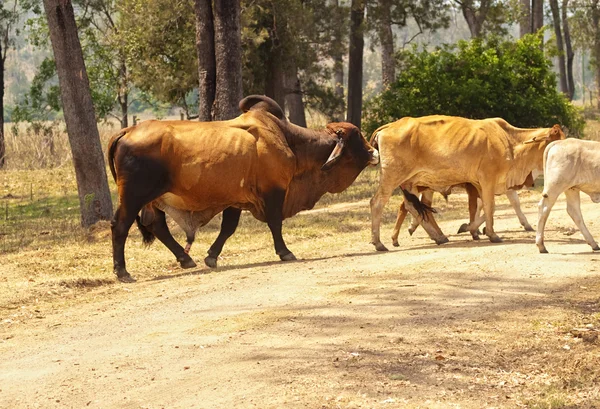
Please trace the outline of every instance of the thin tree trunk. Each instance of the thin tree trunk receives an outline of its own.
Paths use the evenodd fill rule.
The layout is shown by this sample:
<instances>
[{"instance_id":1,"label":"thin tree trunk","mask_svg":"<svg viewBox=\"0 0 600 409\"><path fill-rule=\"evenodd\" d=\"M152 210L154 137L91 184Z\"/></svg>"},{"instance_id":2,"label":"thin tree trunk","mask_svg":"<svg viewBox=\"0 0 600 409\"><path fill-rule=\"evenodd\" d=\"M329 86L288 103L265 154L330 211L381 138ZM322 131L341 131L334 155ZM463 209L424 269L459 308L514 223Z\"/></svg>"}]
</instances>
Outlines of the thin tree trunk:
<instances>
[{"instance_id":1,"label":"thin tree trunk","mask_svg":"<svg viewBox=\"0 0 600 409\"><path fill-rule=\"evenodd\" d=\"M473 0L455 0L460 6L464 17L470 30L471 38L476 38L481 36L482 32L483 24L487 16L492 0L480 0L478 9L475 8Z\"/></svg>"},{"instance_id":2,"label":"thin tree trunk","mask_svg":"<svg viewBox=\"0 0 600 409\"><path fill-rule=\"evenodd\" d=\"M521 38L527 34L531 34L531 9L530 0L520 0L520 17L519 21L520 35Z\"/></svg>"},{"instance_id":3,"label":"thin tree trunk","mask_svg":"<svg viewBox=\"0 0 600 409\"><path fill-rule=\"evenodd\" d=\"M128 98L127 75L127 67L124 61L122 61L119 74L121 84L118 95L118 99L121 110L121 129L128 127Z\"/></svg>"},{"instance_id":4,"label":"thin tree trunk","mask_svg":"<svg viewBox=\"0 0 600 409\"><path fill-rule=\"evenodd\" d=\"M284 37L284 30L286 30L286 23L284 15L278 14L273 4L270 18L269 37L267 45L269 51L266 63L266 71L265 94L275 100L281 107L285 111L286 96L285 85L286 76L283 64L284 60L283 54L283 50L280 38Z\"/></svg>"},{"instance_id":5,"label":"thin tree trunk","mask_svg":"<svg viewBox=\"0 0 600 409\"><path fill-rule=\"evenodd\" d=\"M4 130L4 101L5 87L4 80L5 62L5 58L2 47L2 43L0 40L0 169L5 166L6 146ZM6 51L4 49L4 54Z\"/></svg>"},{"instance_id":6,"label":"thin tree trunk","mask_svg":"<svg viewBox=\"0 0 600 409\"><path fill-rule=\"evenodd\" d=\"M597 94L596 95L597 103L597 107L600 107L600 40L600 10L598 7L598 1L591 3L592 20L594 37L594 43L592 47L592 51L595 62L594 61L595 69L595 78ZM592 99L590 97L590 103L593 105Z\"/></svg>"},{"instance_id":7,"label":"thin tree trunk","mask_svg":"<svg viewBox=\"0 0 600 409\"><path fill-rule=\"evenodd\" d=\"M544 23L544 17L543 0L532 0L532 7L533 23L532 32L536 32L543 27Z\"/></svg>"},{"instance_id":8,"label":"thin tree trunk","mask_svg":"<svg viewBox=\"0 0 600 409\"><path fill-rule=\"evenodd\" d=\"M305 109L302 96L302 90L296 66L295 69L289 73L287 86L288 92L285 98L285 102L288 108L290 122L303 127L306 127L306 122Z\"/></svg>"},{"instance_id":9,"label":"thin tree trunk","mask_svg":"<svg viewBox=\"0 0 600 409\"><path fill-rule=\"evenodd\" d=\"M195 0L196 30L196 45L198 62L199 78L199 121L209 121L213 118L211 111L215 100L216 72L215 49L215 39L212 4L212 0Z\"/></svg>"},{"instance_id":10,"label":"thin tree trunk","mask_svg":"<svg viewBox=\"0 0 600 409\"><path fill-rule=\"evenodd\" d=\"M574 52L572 48L567 12L568 6L568 0L562 0L562 15L563 31L566 55L566 71L568 91L568 97L571 101L574 97L575 87L573 72Z\"/></svg>"},{"instance_id":11,"label":"thin tree trunk","mask_svg":"<svg viewBox=\"0 0 600 409\"><path fill-rule=\"evenodd\" d=\"M351 9L350 37L349 54L348 86L347 121L360 128L361 124L362 106L362 89L363 67L364 31L363 25L365 8L365 0L352 0Z\"/></svg>"},{"instance_id":12,"label":"thin tree trunk","mask_svg":"<svg viewBox=\"0 0 600 409\"><path fill-rule=\"evenodd\" d=\"M93 107L87 73L85 67L71 0L43 0L44 7L47 18L60 86L62 103L68 135L71 147L79 195L82 225L86 228L99 220L109 220L112 216L112 204L107 179L105 164Z\"/></svg>"},{"instance_id":13,"label":"thin tree trunk","mask_svg":"<svg viewBox=\"0 0 600 409\"><path fill-rule=\"evenodd\" d=\"M237 117L240 113L238 105L243 96L242 77L241 29L240 18L240 0L214 0L214 9L215 47L216 73L216 86L213 116L215 120L223 120Z\"/></svg>"},{"instance_id":14,"label":"thin tree trunk","mask_svg":"<svg viewBox=\"0 0 600 409\"><path fill-rule=\"evenodd\" d=\"M382 50L382 83L383 89L388 88L395 79L394 43L392 28L392 23L390 14L391 8L391 0L380 0L379 3L381 19L379 23L379 34Z\"/></svg>"},{"instance_id":15,"label":"thin tree trunk","mask_svg":"<svg viewBox=\"0 0 600 409\"><path fill-rule=\"evenodd\" d=\"M336 114L334 120L337 121L343 121L344 103L344 80L343 59L342 55L334 56L334 65L333 69L334 75L334 91L336 96L341 102L341 108Z\"/></svg>"},{"instance_id":16,"label":"thin tree trunk","mask_svg":"<svg viewBox=\"0 0 600 409\"><path fill-rule=\"evenodd\" d=\"M553 21L553 25L555 33L558 56L559 73L560 85L561 92L568 96L569 92L567 81L565 62L565 55L563 43L563 39L561 27L561 17L559 8L558 4L558 0L549 0Z\"/></svg>"}]
</instances>

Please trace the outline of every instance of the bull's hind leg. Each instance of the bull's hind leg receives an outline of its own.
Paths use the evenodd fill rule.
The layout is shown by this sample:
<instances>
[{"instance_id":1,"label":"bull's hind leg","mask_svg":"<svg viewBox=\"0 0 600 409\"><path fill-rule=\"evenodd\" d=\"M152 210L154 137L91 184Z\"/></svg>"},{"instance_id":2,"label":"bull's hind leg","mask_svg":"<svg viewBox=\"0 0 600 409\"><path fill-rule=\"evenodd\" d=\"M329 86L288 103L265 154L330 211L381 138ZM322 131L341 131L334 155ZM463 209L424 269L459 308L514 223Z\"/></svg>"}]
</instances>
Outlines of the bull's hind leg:
<instances>
[{"instance_id":1,"label":"bull's hind leg","mask_svg":"<svg viewBox=\"0 0 600 409\"><path fill-rule=\"evenodd\" d=\"M205 263L208 267L215 268L217 267L217 261L218 257L221 252L226 241L231 235L233 235L239 223L241 213L240 209L229 207L224 210L222 216L221 230L217 238L208 251L208 256L204 259Z\"/></svg>"},{"instance_id":2,"label":"bull's hind leg","mask_svg":"<svg viewBox=\"0 0 600 409\"><path fill-rule=\"evenodd\" d=\"M292 261L297 259L292 252L287 247L282 236L283 210L285 195L285 191L281 189L275 189L265 196L265 208L266 220L273 237L276 254L279 256L282 261Z\"/></svg>"},{"instance_id":3,"label":"bull's hind leg","mask_svg":"<svg viewBox=\"0 0 600 409\"><path fill-rule=\"evenodd\" d=\"M170 232L166 220L166 216L163 211L155 207L152 208L154 214L152 222L147 227L151 233L152 233L173 253L180 264L182 268L191 268L196 267L196 264L183 248L174 238Z\"/></svg>"},{"instance_id":4,"label":"bull's hind leg","mask_svg":"<svg viewBox=\"0 0 600 409\"><path fill-rule=\"evenodd\" d=\"M565 193L567 201L567 211L577 226L580 230L586 241L592 248L595 251L599 251L600 248L592 236L584 222L580 207L580 194L579 190L575 189L567 189Z\"/></svg>"},{"instance_id":5,"label":"bull's hind leg","mask_svg":"<svg viewBox=\"0 0 600 409\"><path fill-rule=\"evenodd\" d=\"M119 204L111 223L114 271L120 281L125 282L131 282L136 280L126 270L124 250L129 230L143 206L165 193L169 186L167 171L160 163L153 159L133 156L126 150L120 150L118 146L115 156L115 162L117 170L117 183L119 194Z\"/></svg>"}]
</instances>

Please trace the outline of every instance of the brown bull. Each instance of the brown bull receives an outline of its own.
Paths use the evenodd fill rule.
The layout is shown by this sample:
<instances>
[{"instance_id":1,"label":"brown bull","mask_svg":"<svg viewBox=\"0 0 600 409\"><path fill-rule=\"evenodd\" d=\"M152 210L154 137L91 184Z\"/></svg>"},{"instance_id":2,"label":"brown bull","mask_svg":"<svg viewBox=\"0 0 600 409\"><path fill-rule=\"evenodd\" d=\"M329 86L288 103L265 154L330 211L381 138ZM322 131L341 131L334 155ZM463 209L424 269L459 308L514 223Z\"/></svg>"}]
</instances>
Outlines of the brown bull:
<instances>
[{"instance_id":1,"label":"brown bull","mask_svg":"<svg viewBox=\"0 0 600 409\"><path fill-rule=\"evenodd\" d=\"M378 163L378 154L364 138L357 127L348 123L331 123L323 130L317 131L299 127L288 122L276 102L264 96L248 96L239 103L243 114L233 120L212 122L172 121L148 121L123 130L111 138L108 148L108 161L118 188L119 202L112 225L114 271L121 281L133 281L125 267L124 248L129 229L136 219L146 242L156 237L174 254L183 268L195 267L195 263L187 253L197 229L223 211L221 230L204 261L210 267L215 267L225 242L235 231L242 210L248 210L258 219L267 223L272 233L276 254L284 261L296 259L282 238L282 221L302 210L311 209L325 192L338 193L347 188L367 165ZM165 213L169 214L186 232L189 244L185 249L175 241L167 227Z\"/></svg>"},{"instance_id":2,"label":"brown bull","mask_svg":"<svg viewBox=\"0 0 600 409\"><path fill-rule=\"evenodd\" d=\"M401 186L407 200L406 207L436 243L440 244L448 241L435 222L430 207L421 203L416 196L420 186L434 191L447 192L453 186L471 184L477 191L482 200L486 226L486 233L492 242L501 242L493 227L494 199L495 194L503 194L512 187L523 185L533 170L542 168L543 150L550 141L566 138L559 125L551 128L524 129L513 127L501 118L474 120L457 117L436 115L419 118L404 118L375 130L374 136L377 140L381 157L381 172L379 188L371 201L372 242L380 252L388 249L380 242L380 226L382 210L396 187ZM467 228L474 235L478 226L475 221Z\"/></svg>"}]
</instances>

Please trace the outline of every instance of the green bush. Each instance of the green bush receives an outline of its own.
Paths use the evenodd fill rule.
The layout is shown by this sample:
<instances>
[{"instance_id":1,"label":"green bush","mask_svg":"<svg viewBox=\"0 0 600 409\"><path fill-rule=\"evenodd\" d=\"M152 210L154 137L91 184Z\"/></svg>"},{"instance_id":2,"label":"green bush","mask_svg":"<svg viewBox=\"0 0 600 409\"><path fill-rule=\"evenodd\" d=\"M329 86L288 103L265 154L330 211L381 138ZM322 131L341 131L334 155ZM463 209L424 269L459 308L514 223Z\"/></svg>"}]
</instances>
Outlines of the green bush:
<instances>
[{"instance_id":1,"label":"green bush","mask_svg":"<svg viewBox=\"0 0 600 409\"><path fill-rule=\"evenodd\" d=\"M555 74L550 70L551 64L546 58L540 46L541 35L529 35L515 42L494 38L461 41L455 45L446 45L431 52L414 49L399 53L399 74L395 82L385 91L366 103L363 130L370 134L378 127L406 116L415 117L436 114L452 115L475 119L501 117L516 127L549 127L557 123L567 127L571 136L582 135L584 123L583 115L557 90Z\"/></svg>"}]
</instances>

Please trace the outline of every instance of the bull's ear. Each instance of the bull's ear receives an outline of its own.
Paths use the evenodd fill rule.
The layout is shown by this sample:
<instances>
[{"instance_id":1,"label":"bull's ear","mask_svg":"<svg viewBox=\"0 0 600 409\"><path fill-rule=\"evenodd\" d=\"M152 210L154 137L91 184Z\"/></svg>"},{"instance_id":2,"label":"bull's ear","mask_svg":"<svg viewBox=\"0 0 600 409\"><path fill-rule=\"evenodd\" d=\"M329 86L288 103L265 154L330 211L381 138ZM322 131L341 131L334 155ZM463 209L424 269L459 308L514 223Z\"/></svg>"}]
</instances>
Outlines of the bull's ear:
<instances>
[{"instance_id":1,"label":"bull's ear","mask_svg":"<svg viewBox=\"0 0 600 409\"><path fill-rule=\"evenodd\" d=\"M321 170L327 171L327 170L331 169L334 164L338 161L342 154L344 146L344 141L340 135L334 148L326 162L322 165Z\"/></svg>"}]
</instances>

